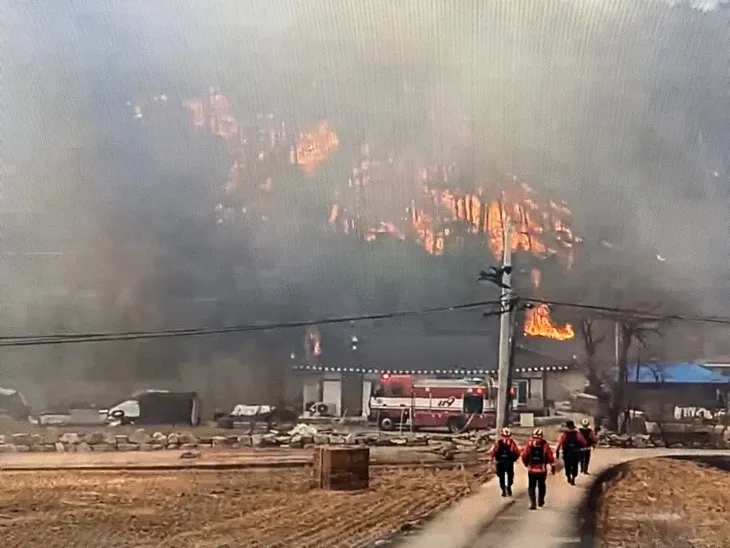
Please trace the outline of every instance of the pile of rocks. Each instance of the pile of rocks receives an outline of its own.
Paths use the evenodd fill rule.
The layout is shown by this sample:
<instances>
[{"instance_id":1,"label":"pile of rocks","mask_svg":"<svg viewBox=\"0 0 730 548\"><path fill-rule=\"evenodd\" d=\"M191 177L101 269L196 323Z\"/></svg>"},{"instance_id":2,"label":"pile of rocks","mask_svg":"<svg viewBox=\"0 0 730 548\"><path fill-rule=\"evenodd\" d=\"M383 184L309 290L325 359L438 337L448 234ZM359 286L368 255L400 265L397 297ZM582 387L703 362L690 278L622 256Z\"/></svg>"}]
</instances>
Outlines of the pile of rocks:
<instances>
[{"instance_id":1,"label":"pile of rocks","mask_svg":"<svg viewBox=\"0 0 730 548\"><path fill-rule=\"evenodd\" d=\"M669 435L664 437L660 435L639 434L633 435L624 434L622 435L612 432L601 432L599 436L598 447L631 448L645 449L648 448L692 448L719 449L730 448L730 440L717 437L704 437L687 435L683 436Z\"/></svg>"},{"instance_id":2,"label":"pile of rocks","mask_svg":"<svg viewBox=\"0 0 730 548\"><path fill-rule=\"evenodd\" d=\"M149 433L141 428L130 434L116 434L112 431L96 431L84 434L68 432L59 435L50 429L43 434L18 433L9 435L0 435L0 453L39 452L88 452L176 450L188 450L211 447L243 448L247 447L264 448L308 448L320 445L362 445L382 447L391 446L415 447L433 445L441 447L444 443L465 448L486 447L494 437L489 433L472 433L453 436L438 435L432 436L423 433L396 435L375 432L353 433L319 429L311 425L299 424L286 433L273 430L263 434L233 434L225 436L200 436L190 432L175 432L166 434L161 432Z\"/></svg>"}]
</instances>

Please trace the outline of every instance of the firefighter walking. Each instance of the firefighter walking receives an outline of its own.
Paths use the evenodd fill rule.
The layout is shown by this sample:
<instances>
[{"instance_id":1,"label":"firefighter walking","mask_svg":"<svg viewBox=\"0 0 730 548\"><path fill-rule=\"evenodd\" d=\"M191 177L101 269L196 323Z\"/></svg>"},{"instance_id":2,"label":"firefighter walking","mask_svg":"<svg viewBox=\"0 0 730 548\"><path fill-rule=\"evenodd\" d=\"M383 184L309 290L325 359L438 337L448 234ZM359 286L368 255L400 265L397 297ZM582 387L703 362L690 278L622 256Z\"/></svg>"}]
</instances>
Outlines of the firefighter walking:
<instances>
[{"instance_id":1,"label":"firefighter walking","mask_svg":"<svg viewBox=\"0 0 730 548\"><path fill-rule=\"evenodd\" d=\"M496 462L496 472L498 476L502 497L512 496L512 487L514 479L514 464L520 457L520 450L513 438L509 428L502 428L500 439L496 441L490 450L489 455L490 461Z\"/></svg>"},{"instance_id":2,"label":"firefighter walking","mask_svg":"<svg viewBox=\"0 0 730 548\"><path fill-rule=\"evenodd\" d=\"M578 430L576 429L574 421L568 420L566 423L566 428L560 436L556 450L556 454L558 458L562 449L566 477L569 484L575 485L575 480L578 474L579 464L582 451L587 445L586 441Z\"/></svg>"},{"instance_id":3,"label":"firefighter walking","mask_svg":"<svg viewBox=\"0 0 730 548\"><path fill-rule=\"evenodd\" d=\"M525 445L522 450L521 455L523 463L527 468L528 474L528 491L530 502L530 509L534 510L538 507L544 506L546 495L546 481L549 466L553 475L555 472L555 459L550 445L545 441L542 429L538 428L533 431L532 437Z\"/></svg>"},{"instance_id":4,"label":"firefighter walking","mask_svg":"<svg viewBox=\"0 0 730 548\"><path fill-rule=\"evenodd\" d=\"M586 445L580 453L580 472L585 475L589 474L588 469L590 461L592 450L597 444L597 438L594 429L590 427L590 423L588 419L582 419L579 431L586 443Z\"/></svg>"}]
</instances>

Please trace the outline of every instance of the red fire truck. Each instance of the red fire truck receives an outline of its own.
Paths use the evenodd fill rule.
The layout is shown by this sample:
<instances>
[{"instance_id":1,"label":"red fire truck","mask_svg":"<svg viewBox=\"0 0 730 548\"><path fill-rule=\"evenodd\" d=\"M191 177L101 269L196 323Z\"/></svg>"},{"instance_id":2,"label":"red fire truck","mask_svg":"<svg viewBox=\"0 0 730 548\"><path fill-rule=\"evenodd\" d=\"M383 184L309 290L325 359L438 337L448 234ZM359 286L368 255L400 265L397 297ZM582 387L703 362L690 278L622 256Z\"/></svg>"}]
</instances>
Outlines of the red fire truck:
<instances>
[{"instance_id":1,"label":"red fire truck","mask_svg":"<svg viewBox=\"0 0 730 548\"><path fill-rule=\"evenodd\" d=\"M452 432L461 432L466 430L493 428L496 422L495 404L496 388L490 379L446 379L384 374L373 388L369 402L369 418L383 430L391 430L400 425L415 429L447 428Z\"/></svg>"}]
</instances>

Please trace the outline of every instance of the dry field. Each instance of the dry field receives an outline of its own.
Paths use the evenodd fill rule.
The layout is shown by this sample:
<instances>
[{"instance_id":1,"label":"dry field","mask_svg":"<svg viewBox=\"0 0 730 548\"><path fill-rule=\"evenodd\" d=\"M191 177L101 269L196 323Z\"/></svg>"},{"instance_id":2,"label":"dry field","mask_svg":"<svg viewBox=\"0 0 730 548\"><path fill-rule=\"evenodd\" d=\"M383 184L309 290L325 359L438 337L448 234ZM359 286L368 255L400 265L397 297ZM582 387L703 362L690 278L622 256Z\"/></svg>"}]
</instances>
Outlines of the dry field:
<instances>
[{"instance_id":1,"label":"dry field","mask_svg":"<svg viewBox=\"0 0 730 548\"><path fill-rule=\"evenodd\" d=\"M690 462L668 459L642 459L629 464L625 475L606 489L599 504L597 530L598 548L630 547L643 548L730 548L730 473Z\"/></svg>"},{"instance_id":2,"label":"dry field","mask_svg":"<svg viewBox=\"0 0 730 548\"><path fill-rule=\"evenodd\" d=\"M241 471L97 472L44 471L40 472L0 472L0 538L4 547L41 548L154 548L244 548L248 547L325 548L364 546L397 530L406 522L417 520L474 489L485 477L478 478L469 470L451 470L371 468L371 489L360 492L328 492L311 488L309 469Z\"/></svg>"}]
</instances>

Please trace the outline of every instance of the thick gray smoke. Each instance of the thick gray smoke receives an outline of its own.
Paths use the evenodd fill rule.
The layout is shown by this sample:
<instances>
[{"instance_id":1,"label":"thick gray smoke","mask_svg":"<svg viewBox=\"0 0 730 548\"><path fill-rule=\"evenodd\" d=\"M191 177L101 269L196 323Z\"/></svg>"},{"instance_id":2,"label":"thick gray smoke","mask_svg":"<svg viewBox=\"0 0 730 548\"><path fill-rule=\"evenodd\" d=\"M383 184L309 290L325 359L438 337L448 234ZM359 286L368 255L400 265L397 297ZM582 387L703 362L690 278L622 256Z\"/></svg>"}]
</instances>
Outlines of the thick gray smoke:
<instances>
[{"instance_id":1,"label":"thick gray smoke","mask_svg":"<svg viewBox=\"0 0 730 548\"><path fill-rule=\"evenodd\" d=\"M677 7L688 6L695 10L705 13L712 12L730 4L729 0L665 0L667 4L673 7Z\"/></svg>"},{"instance_id":2,"label":"thick gray smoke","mask_svg":"<svg viewBox=\"0 0 730 548\"><path fill-rule=\"evenodd\" d=\"M607 242L616 253L592 256L662 289L682 288L696 313L727 313L721 278L729 256L727 198L730 113L727 102L729 33L724 2L604 0L484 2L410 1L158 1L56 3L5 9L7 39L4 48L3 198L10 256L4 257L3 323L18 332L122 330L286 320L368 310L438 305L484 295L474 282L475 273L492 260L486 254L436 261L400 247L364 251L361 245L323 241L321 229L336 186L345 182L362 142L369 142L374 153L410 166L433 159L459 162L466 186L490 186L491 172L516 173L545 194L568 200L587 247ZM195 134L185 123L181 106L185 98L203 93L214 83L232 98L239 120L250 123L260 112L275 112L300 129L326 117L339 132L343 149L311 180L289 171L276 181L280 220L268 228L216 226L212 217L231 160L215 138ZM6 352L2 370L41 379L56 370L58 379L116 378L126 386L176 376L171 373L233 355L244 363L280 364L300 342L300 333L275 336L124 345L69 350L47 349ZM163 93L170 97L170 113L135 124L126 101ZM405 179L390 195L382 214L407 193ZM251 372L250 383L273 382Z\"/></svg>"}]
</instances>

